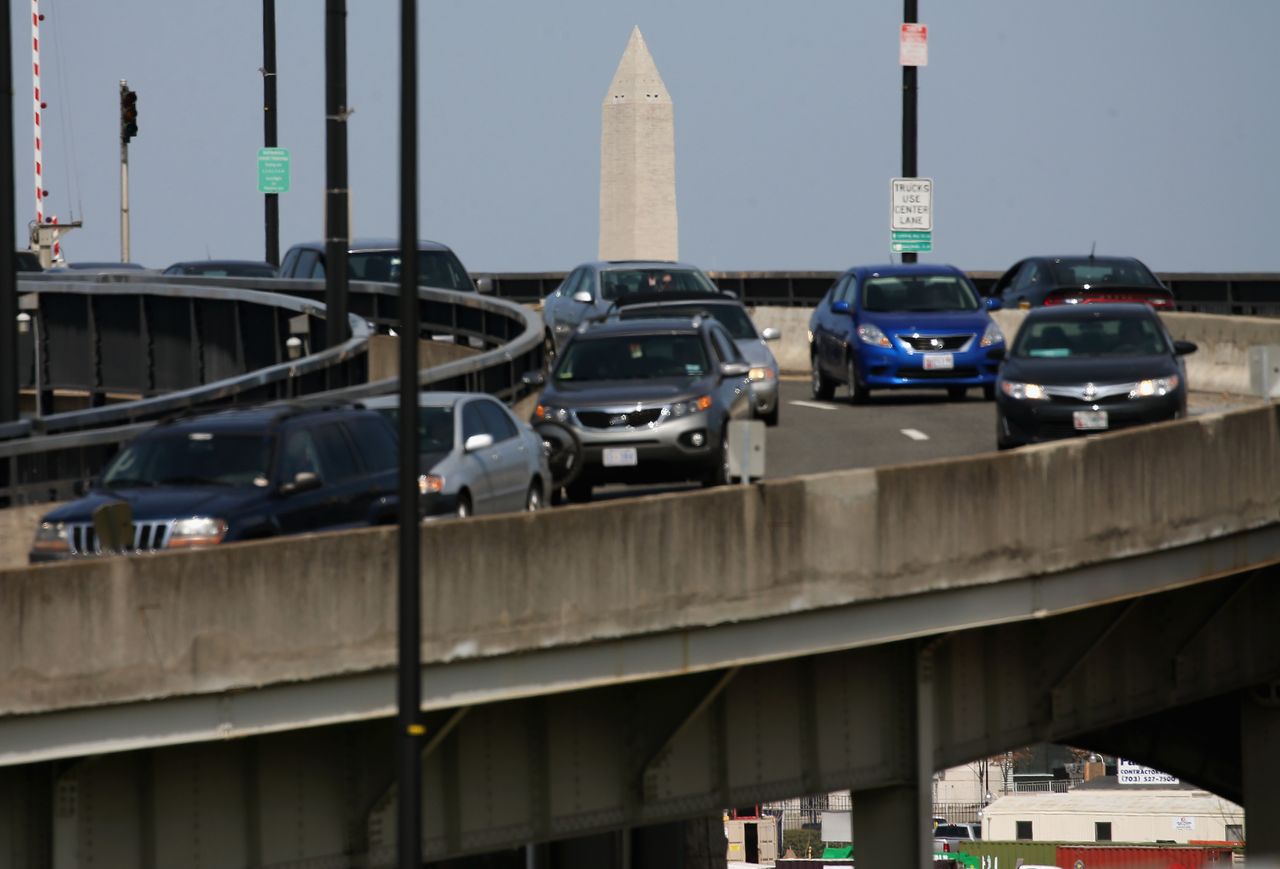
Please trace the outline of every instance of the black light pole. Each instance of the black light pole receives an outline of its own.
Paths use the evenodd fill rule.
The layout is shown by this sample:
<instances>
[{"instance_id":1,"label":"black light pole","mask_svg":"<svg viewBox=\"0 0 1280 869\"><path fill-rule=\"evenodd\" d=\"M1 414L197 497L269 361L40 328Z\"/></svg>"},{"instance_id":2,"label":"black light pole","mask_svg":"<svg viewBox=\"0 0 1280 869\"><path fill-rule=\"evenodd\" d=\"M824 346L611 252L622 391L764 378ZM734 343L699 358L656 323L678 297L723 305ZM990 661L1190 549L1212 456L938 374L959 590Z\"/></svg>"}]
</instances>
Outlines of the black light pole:
<instances>
[{"instance_id":1,"label":"black light pole","mask_svg":"<svg viewBox=\"0 0 1280 869\"><path fill-rule=\"evenodd\" d=\"M326 0L325 24L326 110L326 347L335 347L349 338L347 295L348 282L347 255L349 244L348 212L346 70L346 0Z\"/></svg>"},{"instance_id":2,"label":"black light pole","mask_svg":"<svg viewBox=\"0 0 1280 869\"><path fill-rule=\"evenodd\" d=\"M903 81L902 144L902 178L917 178L917 67L913 65L904 65L902 69ZM914 24L918 22L917 0L904 0L904 23ZM917 261L917 254L913 252L902 252L901 257L903 263L912 263Z\"/></svg>"},{"instance_id":3,"label":"black light pole","mask_svg":"<svg viewBox=\"0 0 1280 869\"><path fill-rule=\"evenodd\" d=\"M418 517L418 341L419 327L417 243L418 176L417 155L417 45L416 0L401 0L400 173L400 214L399 447L398 684L398 868L421 869L421 757L426 732L420 716L420 543Z\"/></svg>"},{"instance_id":4,"label":"black light pole","mask_svg":"<svg viewBox=\"0 0 1280 869\"><path fill-rule=\"evenodd\" d=\"M264 148L277 148L277 97L276 62L275 0L263 0L263 74L264 96ZM265 260L274 267L279 267L279 194L265 193Z\"/></svg>"},{"instance_id":5,"label":"black light pole","mask_svg":"<svg viewBox=\"0 0 1280 869\"><path fill-rule=\"evenodd\" d=\"M0 77L0 339L0 399L0 423L17 420L19 416L18 400L17 303L14 245L13 131L12 110L13 97L10 4L5 0L0 21Z\"/></svg>"}]
</instances>

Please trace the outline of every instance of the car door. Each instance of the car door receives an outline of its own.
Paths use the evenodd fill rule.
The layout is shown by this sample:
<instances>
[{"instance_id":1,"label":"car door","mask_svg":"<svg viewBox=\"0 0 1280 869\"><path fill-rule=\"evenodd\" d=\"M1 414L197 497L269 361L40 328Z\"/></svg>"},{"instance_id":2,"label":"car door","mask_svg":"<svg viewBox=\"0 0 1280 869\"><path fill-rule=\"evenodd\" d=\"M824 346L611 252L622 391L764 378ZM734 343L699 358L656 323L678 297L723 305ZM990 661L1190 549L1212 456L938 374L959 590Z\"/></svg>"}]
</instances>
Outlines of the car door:
<instances>
[{"instance_id":1,"label":"car door","mask_svg":"<svg viewBox=\"0 0 1280 869\"><path fill-rule=\"evenodd\" d=\"M372 414L360 414L343 420L342 425L355 449L363 470L359 497L365 517L375 522L380 515L385 515L398 499L398 448L395 433L389 422Z\"/></svg>"},{"instance_id":2,"label":"car door","mask_svg":"<svg viewBox=\"0 0 1280 869\"><path fill-rule=\"evenodd\" d=\"M494 490L495 509L501 511L512 511L523 509L530 479L527 446L519 436L516 424L504 407L492 399L480 399L476 401L489 433L494 437L493 447L486 451L492 464L490 472Z\"/></svg>"},{"instance_id":3,"label":"car door","mask_svg":"<svg viewBox=\"0 0 1280 869\"><path fill-rule=\"evenodd\" d=\"M844 302L852 306L855 281L853 275L847 275L837 284L827 307L822 358L825 372L842 380L845 376L845 361L846 349L849 345L849 336L853 327L853 319L850 313L831 311L831 306L838 302Z\"/></svg>"},{"instance_id":4,"label":"car door","mask_svg":"<svg viewBox=\"0 0 1280 869\"><path fill-rule=\"evenodd\" d=\"M276 526L283 534L295 534L318 530L331 524L329 494L326 488L320 458L320 451L311 428L299 425L284 429L279 438L275 467L276 502L274 512ZM314 474L321 482L313 488L294 488L298 474Z\"/></svg>"},{"instance_id":5,"label":"car door","mask_svg":"<svg viewBox=\"0 0 1280 869\"><path fill-rule=\"evenodd\" d=\"M481 399L472 399L463 404L460 417L461 435L458 445L459 453L459 466L462 470L462 480L458 492L463 486L470 491L473 513L478 514L497 512L495 501L495 483L493 468L492 448L466 451L465 446L468 439L476 435L489 434L488 425L480 406Z\"/></svg>"},{"instance_id":6,"label":"car door","mask_svg":"<svg viewBox=\"0 0 1280 869\"><path fill-rule=\"evenodd\" d=\"M343 528L367 524L373 496L367 474L345 429L336 419L319 425L315 428L314 435L320 457L324 486L328 496L324 502L326 509L326 528Z\"/></svg>"}]
</instances>

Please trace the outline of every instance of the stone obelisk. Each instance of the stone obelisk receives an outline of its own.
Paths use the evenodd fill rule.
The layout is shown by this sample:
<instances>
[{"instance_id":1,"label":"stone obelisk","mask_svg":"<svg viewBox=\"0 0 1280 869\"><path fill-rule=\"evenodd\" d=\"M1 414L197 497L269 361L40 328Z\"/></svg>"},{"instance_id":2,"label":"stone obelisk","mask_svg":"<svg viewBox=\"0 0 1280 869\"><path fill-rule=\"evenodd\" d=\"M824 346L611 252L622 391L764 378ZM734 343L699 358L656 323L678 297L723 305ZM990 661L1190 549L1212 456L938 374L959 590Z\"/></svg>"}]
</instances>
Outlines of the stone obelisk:
<instances>
[{"instance_id":1,"label":"stone obelisk","mask_svg":"<svg viewBox=\"0 0 1280 869\"><path fill-rule=\"evenodd\" d=\"M673 103L637 25L632 32L602 106L599 257L604 260L643 259L672 260L678 259L678 231L676 201Z\"/></svg>"}]
</instances>

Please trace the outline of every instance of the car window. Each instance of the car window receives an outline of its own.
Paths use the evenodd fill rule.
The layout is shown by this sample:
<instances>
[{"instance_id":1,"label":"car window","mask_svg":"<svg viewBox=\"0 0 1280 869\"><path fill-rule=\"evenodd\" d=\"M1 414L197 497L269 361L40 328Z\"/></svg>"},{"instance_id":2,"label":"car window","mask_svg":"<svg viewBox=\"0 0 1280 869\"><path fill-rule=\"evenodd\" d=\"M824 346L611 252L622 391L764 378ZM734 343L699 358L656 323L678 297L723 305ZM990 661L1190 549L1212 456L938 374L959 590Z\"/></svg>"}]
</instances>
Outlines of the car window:
<instances>
[{"instance_id":1,"label":"car window","mask_svg":"<svg viewBox=\"0 0 1280 869\"><path fill-rule=\"evenodd\" d=\"M1062 259L1053 264L1054 279L1059 284L1079 286L1103 284L1112 284L1128 286L1160 286L1158 280L1141 264L1132 260Z\"/></svg>"},{"instance_id":2,"label":"car window","mask_svg":"<svg viewBox=\"0 0 1280 869\"><path fill-rule=\"evenodd\" d=\"M738 362L742 361L741 355L732 341L723 329L711 329L711 336L713 345L722 362Z\"/></svg>"},{"instance_id":3,"label":"car window","mask_svg":"<svg viewBox=\"0 0 1280 869\"><path fill-rule=\"evenodd\" d=\"M299 256L299 250L295 248L289 250L284 259L281 265L280 274L286 277L293 277L293 270Z\"/></svg>"},{"instance_id":4,"label":"car window","mask_svg":"<svg viewBox=\"0 0 1280 869\"><path fill-rule=\"evenodd\" d=\"M104 486L207 484L238 486L266 485L270 441L260 434L228 434L206 431L184 431L138 439L123 450L112 462L103 475Z\"/></svg>"},{"instance_id":5,"label":"car window","mask_svg":"<svg viewBox=\"0 0 1280 869\"><path fill-rule=\"evenodd\" d=\"M462 414L463 436L464 441L475 435L489 433L487 422L480 409L480 402L475 399L464 404Z\"/></svg>"},{"instance_id":6,"label":"car window","mask_svg":"<svg viewBox=\"0 0 1280 869\"><path fill-rule=\"evenodd\" d=\"M613 300L630 293L667 291L686 292L719 292L714 284L700 270L654 267L631 269L608 269L600 273L600 296L606 300Z\"/></svg>"},{"instance_id":7,"label":"car window","mask_svg":"<svg viewBox=\"0 0 1280 869\"><path fill-rule=\"evenodd\" d=\"M955 275L884 275L865 279L862 291L862 307L864 311L881 312L901 311L906 312L959 311L977 310L980 306L976 293L966 279Z\"/></svg>"},{"instance_id":8,"label":"car window","mask_svg":"<svg viewBox=\"0 0 1280 869\"><path fill-rule=\"evenodd\" d=\"M287 433L283 439L279 463L279 478L281 482L292 482L298 473L306 472L321 475L321 465L318 449L311 431L304 428L295 428Z\"/></svg>"},{"instance_id":9,"label":"car window","mask_svg":"<svg viewBox=\"0 0 1280 869\"><path fill-rule=\"evenodd\" d=\"M1162 330L1152 319L1140 317L1100 317L1084 319L1044 320L1026 323L1020 328L1013 352L1014 356L1041 358L1063 358L1077 356L1131 356L1156 355L1170 352Z\"/></svg>"},{"instance_id":10,"label":"car window","mask_svg":"<svg viewBox=\"0 0 1280 869\"><path fill-rule=\"evenodd\" d=\"M299 255L296 270L292 276L306 279L319 277L324 278L324 269L320 262L319 252L307 249L302 251Z\"/></svg>"},{"instance_id":11,"label":"car window","mask_svg":"<svg viewBox=\"0 0 1280 869\"><path fill-rule=\"evenodd\" d=\"M562 283L559 292L561 296L571 298L578 290L588 270L581 267L571 272Z\"/></svg>"},{"instance_id":12,"label":"car window","mask_svg":"<svg viewBox=\"0 0 1280 869\"><path fill-rule=\"evenodd\" d=\"M454 444L454 409L452 405L445 406L419 406L418 413L419 452L425 454L452 451ZM388 420L395 431L399 432L399 408L379 408L378 412Z\"/></svg>"},{"instance_id":13,"label":"car window","mask_svg":"<svg viewBox=\"0 0 1280 869\"><path fill-rule=\"evenodd\" d=\"M840 283L836 289L833 301L844 301L852 304L853 300L854 290L856 283L852 276L846 276Z\"/></svg>"},{"instance_id":14,"label":"car window","mask_svg":"<svg viewBox=\"0 0 1280 869\"><path fill-rule=\"evenodd\" d=\"M362 474L362 467L352 445L340 424L336 422L319 425L315 430L315 439L319 452L322 471L322 479L331 483L342 483Z\"/></svg>"},{"instance_id":15,"label":"car window","mask_svg":"<svg viewBox=\"0 0 1280 869\"><path fill-rule=\"evenodd\" d=\"M394 433L389 426L375 418L361 415L344 420L342 424L347 428L352 440L360 454L364 467L373 472L393 470L398 466L398 452L397 443Z\"/></svg>"},{"instance_id":16,"label":"car window","mask_svg":"<svg viewBox=\"0 0 1280 869\"><path fill-rule=\"evenodd\" d=\"M554 379L558 381L588 381L674 377L702 377L710 370L707 351L701 336L695 333L646 335L611 335L596 337L580 337L567 345L555 369Z\"/></svg>"},{"instance_id":17,"label":"car window","mask_svg":"<svg viewBox=\"0 0 1280 869\"><path fill-rule=\"evenodd\" d=\"M494 436L495 441L504 441L517 436L516 426L506 411L495 402L486 400L477 401L480 414L486 425L487 430Z\"/></svg>"},{"instance_id":18,"label":"car window","mask_svg":"<svg viewBox=\"0 0 1280 869\"><path fill-rule=\"evenodd\" d=\"M1011 281L1010 288L1014 290L1026 290L1039 283L1040 279L1039 275L1040 267L1036 261L1027 260L1019 269L1017 273Z\"/></svg>"},{"instance_id":19,"label":"car window","mask_svg":"<svg viewBox=\"0 0 1280 869\"><path fill-rule=\"evenodd\" d=\"M723 304L722 303L680 303L668 305L644 305L634 308L623 309L619 318L623 320L665 318L690 318L694 316L703 316L713 318L723 326L736 339L746 339L757 338L758 334L752 321L744 308L738 304Z\"/></svg>"}]
</instances>

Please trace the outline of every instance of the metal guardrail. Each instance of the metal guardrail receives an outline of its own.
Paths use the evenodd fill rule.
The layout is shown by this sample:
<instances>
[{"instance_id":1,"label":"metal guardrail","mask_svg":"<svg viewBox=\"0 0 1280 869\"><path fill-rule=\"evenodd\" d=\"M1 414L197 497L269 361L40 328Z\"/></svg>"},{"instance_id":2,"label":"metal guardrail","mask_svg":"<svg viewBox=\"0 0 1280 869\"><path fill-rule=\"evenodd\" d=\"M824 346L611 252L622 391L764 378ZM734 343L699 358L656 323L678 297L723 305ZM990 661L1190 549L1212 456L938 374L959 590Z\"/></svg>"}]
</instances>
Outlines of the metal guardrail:
<instances>
[{"instance_id":1,"label":"metal guardrail","mask_svg":"<svg viewBox=\"0 0 1280 869\"><path fill-rule=\"evenodd\" d=\"M325 401L357 399L396 390L396 377L365 384L368 345L370 334L398 322L398 288L393 285L352 283L350 297L353 338L341 346L215 382L141 399L0 426L0 506L60 499L73 495L79 484L96 474L125 442L160 418L238 404L294 399ZM421 387L489 392L511 402L528 391L520 376L542 364L542 323L537 313L510 301L454 291L420 288L422 334L445 333L482 348L478 354L421 371ZM259 281L113 276L114 280L74 280L72 293L95 297L190 298L274 305L283 322L306 314L308 323L323 318L325 306L307 297L324 291L322 281ZM20 287L41 294L60 291L64 282L45 279ZM102 302L86 301L88 312L109 307ZM35 352L29 341L24 352Z\"/></svg>"},{"instance_id":2,"label":"metal guardrail","mask_svg":"<svg viewBox=\"0 0 1280 869\"><path fill-rule=\"evenodd\" d=\"M1200 273L1166 272L1157 275L1172 290L1180 310L1208 313L1243 315L1280 316L1280 273ZM809 306L816 304L842 272L835 271L709 271L710 275L721 288L732 291L750 305ZM556 289L567 272L477 273L492 280L495 295L527 303L538 302ZM968 273L981 292L988 290L1003 273L992 271L974 271Z\"/></svg>"}]
</instances>

